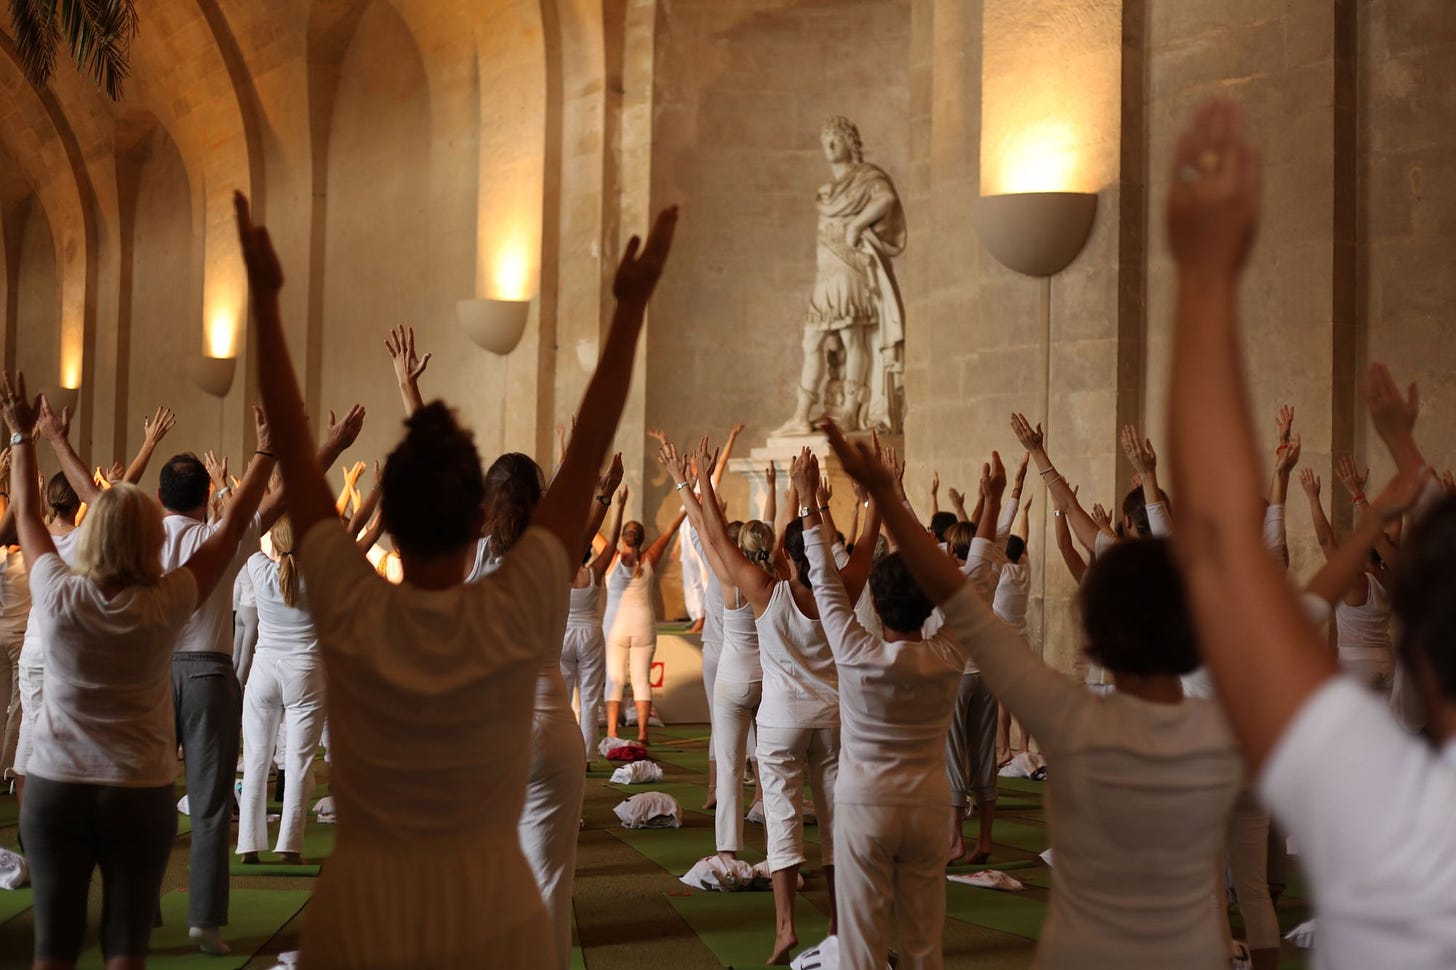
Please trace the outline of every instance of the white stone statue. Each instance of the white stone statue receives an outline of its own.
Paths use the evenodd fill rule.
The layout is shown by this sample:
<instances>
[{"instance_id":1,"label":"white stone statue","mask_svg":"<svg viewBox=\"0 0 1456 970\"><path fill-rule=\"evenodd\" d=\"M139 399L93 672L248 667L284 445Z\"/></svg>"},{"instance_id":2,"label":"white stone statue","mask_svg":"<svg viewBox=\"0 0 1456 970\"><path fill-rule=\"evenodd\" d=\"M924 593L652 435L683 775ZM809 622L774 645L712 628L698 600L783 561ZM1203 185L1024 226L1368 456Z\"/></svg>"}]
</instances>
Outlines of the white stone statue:
<instances>
[{"instance_id":1,"label":"white stone statue","mask_svg":"<svg viewBox=\"0 0 1456 970\"><path fill-rule=\"evenodd\" d=\"M804 327L803 362L795 413L776 433L782 435L808 434L820 416L833 417L845 430L901 431L903 415L903 305L890 262L907 244L904 212L890 176L876 166L863 161L861 139L856 125L844 116L832 116L822 125L821 143L834 178L818 190L817 275Z\"/></svg>"}]
</instances>

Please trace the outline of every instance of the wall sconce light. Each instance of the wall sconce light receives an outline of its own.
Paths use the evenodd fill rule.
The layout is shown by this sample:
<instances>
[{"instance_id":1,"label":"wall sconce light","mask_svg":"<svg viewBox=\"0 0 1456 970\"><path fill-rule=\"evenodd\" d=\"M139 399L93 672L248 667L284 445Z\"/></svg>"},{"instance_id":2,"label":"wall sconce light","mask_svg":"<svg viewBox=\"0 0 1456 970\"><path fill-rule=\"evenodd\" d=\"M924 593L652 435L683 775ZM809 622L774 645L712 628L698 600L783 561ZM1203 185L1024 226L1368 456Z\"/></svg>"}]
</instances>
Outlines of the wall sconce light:
<instances>
[{"instance_id":1,"label":"wall sconce light","mask_svg":"<svg viewBox=\"0 0 1456 970\"><path fill-rule=\"evenodd\" d=\"M235 374L236 364L236 357L215 357L199 355L187 361L188 376L197 387L209 395L221 398L228 394Z\"/></svg>"},{"instance_id":2,"label":"wall sconce light","mask_svg":"<svg viewBox=\"0 0 1456 970\"><path fill-rule=\"evenodd\" d=\"M74 411L77 405L79 397L79 388L62 385L43 389L43 393L52 410L58 413L69 407Z\"/></svg>"},{"instance_id":3,"label":"wall sconce light","mask_svg":"<svg viewBox=\"0 0 1456 970\"><path fill-rule=\"evenodd\" d=\"M979 235L986 248L999 262L1016 272L1035 277L1049 277L1061 271L1077 256L1089 236L1097 206L1097 194L1080 192L1025 192L980 197L976 206L975 219Z\"/></svg>"},{"instance_id":4,"label":"wall sconce light","mask_svg":"<svg viewBox=\"0 0 1456 970\"><path fill-rule=\"evenodd\" d=\"M492 353L502 356L508 355L515 349L524 333L531 306L531 300L464 299L457 302L457 318L461 327L474 343Z\"/></svg>"}]
</instances>

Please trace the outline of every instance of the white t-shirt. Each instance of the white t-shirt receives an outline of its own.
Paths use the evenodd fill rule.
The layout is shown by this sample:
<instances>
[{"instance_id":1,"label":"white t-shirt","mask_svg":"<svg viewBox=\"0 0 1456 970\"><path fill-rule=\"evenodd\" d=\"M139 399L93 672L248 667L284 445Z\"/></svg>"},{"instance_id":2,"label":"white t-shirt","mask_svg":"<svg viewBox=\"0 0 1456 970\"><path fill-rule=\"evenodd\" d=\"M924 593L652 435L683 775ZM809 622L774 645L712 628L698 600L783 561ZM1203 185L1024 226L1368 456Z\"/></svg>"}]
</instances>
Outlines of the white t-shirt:
<instances>
[{"instance_id":1,"label":"white t-shirt","mask_svg":"<svg viewBox=\"0 0 1456 970\"><path fill-rule=\"evenodd\" d=\"M244 569L239 575L249 577L258 613L258 650L292 654L313 653L317 651L317 635L310 612L303 582L300 577L296 604L290 607L284 600L279 580L279 564L260 551L248 558Z\"/></svg>"},{"instance_id":2,"label":"white t-shirt","mask_svg":"<svg viewBox=\"0 0 1456 970\"><path fill-rule=\"evenodd\" d=\"M176 776L176 744L169 661L177 637L195 608L197 585L190 570L173 570L152 586L130 587L109 600L92 581L73 573L57 554L40 556L29 572L36 622L46 647L45 686L27 772L54 781L129 787L151 787L169 784Z\"/></svg>"},{"instance_id":3,"label":"white t-shirt","mask_svg":"<svg viewBox=\"0 0 1456 970\"><path fill-rule=\"evenodd\" d=\"M33 599L31 609L26 623L20 662L26 666L44 666L44 649L41 632L37 623ZM64 535L51 535L52 543L63 561L69 566L74 562L81 526Z\"/></svg>"},{"instance_id":4,"label":"white t-shirt","mask_svg":"<svg viewBox=\"0 0 1456 970\"><path fill-rule=\"evenodd\" d=\"M231 657L233 648L232 589L238 574L247 558L258 549L261 527L261 520L255 515L245 531L237 550L211 594L199 605L177 642L176 652L217 652ZM210 524L177 513L168 513L163 516L164 536L162 563L164 570L174 570L182 567L196 550L221 527L221 520Z\"/></svg>"},{"instance_id":5,"label":"white t-shirt","mask_svg":"<svg viewBox=\"0 0 1456 970\"><path fill-rule=\"evenodd\" d=\"M391 841L497 830L514 840L527 781L535 680L545 662L559 657L575 560L547 530L532 526L503 558L498 569L474 583L434 591L389 583L374 572L337 519L312 526L297 550L326 666L332 746L331 789L339 808L341 836Z\"/></svg>"},{"instance_id":6,"label":"white t-shirt","mask_svg":"<svg viewBox=\"0 0 1456 970\"><path fill-rule=\"evenodd\" d=\"M834 795L837 802L877 805L947 805L951 801L945 766L945 742L964 664L961 648L943 636L919 641L888 642L868 632L856 619L837 567L830 565L822 526L804 532L804 544L822 624L839 674L841 753Z\"/></svg>"},{"instance_id":7,"label":"white t-shirt","mask_svg":"<svg viewBox=\"0 0 1456 970\"><path fill-rule=\"evenodd\" d=\"M1190 698L1176 704L1151 703L1123 693L1096 695L1049 667L966 586L943 604L946 633L977 657L985 685L1035 737L1055 769L1048 786L1047 814L1056 865L1050 907L1038 944L1036 965L1087 968L1164 967L1228 970L1227 924L1208 898L1221 870L1227 819L1243 782L1242 762L1222 713L1215 704Z\"/></svg>"},{"instance_id":8,"label":"white t-shirt","mask_svg":"<svg viewBox=\"0 0 1456 970\"><path fill-rule=\"evenodd\" d=\"M1259 782L1260 795L1298 846L1319 919L1314 952L1315 969L1382 967L1423 970L1456 967L1456 830L1451 823L1452 806L1456 804L1456 743L1437 751L1425 739L1404 732L1378 696L1344 676L1330 678L1297 712L1266 761Z\"/></svg>"},{"instance_id":9,"label":"white t-shirt","mask_svg":"<svg viewBox=\"0 0 1456 970\"><path fill-rule=\"evenodd\" d=\"M251 578L248 570L244 568L239 571L233 586L233 609L236 611L243 608L256 609L256 598Z\"/></svg>"}]
</instances>

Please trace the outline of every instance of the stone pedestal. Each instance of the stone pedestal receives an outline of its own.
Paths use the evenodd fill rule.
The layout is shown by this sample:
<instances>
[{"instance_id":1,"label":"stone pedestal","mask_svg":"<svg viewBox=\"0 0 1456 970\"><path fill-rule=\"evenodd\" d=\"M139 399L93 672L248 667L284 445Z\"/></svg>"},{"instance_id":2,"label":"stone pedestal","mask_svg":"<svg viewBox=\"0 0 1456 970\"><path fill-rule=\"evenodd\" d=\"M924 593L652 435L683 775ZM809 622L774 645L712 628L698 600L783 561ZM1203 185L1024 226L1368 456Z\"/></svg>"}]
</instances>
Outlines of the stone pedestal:
<instances>
[{"instance_id":1,"label":"stone pedestal","mask_svg":"<svg viewBox=\"0 0 1456 970\"><path fill-rule=\"evenodd\" d=\"M806 435L770 436L763 446L750 450L750 457L729 460L728 471L742 476L748 481L750 489L749 509L729 510L729 518L761 517L767 495L766 469L772 464L775 471L781 517L797 514L797 509L786 510L782 507L790 483L789 473L792 462L806 446L820 459L821 475L827 475L833 490L830 512L837 529L846 533L846 540L852 542L854 537L848 534L853 518L855 499L852 483L829 446L828 439L824 434L817 432ZM903 450L903 437L896 435L879 435L882 447ZM867 444L871 436L866 433L855 433L848 436L853 441L864 440Z\"/></svg>"}]
</instances>

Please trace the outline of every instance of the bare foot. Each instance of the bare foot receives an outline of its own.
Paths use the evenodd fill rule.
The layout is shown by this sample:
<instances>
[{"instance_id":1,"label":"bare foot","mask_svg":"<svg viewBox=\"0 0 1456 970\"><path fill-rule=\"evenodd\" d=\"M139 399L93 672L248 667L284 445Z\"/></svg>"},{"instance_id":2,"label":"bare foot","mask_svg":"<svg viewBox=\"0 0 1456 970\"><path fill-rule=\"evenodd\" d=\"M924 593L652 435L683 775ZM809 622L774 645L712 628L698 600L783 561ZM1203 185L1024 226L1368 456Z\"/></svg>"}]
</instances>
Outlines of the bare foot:
<instances>
[{"instance_id":1,"label":"bare foot","mask_svg":"<svg viewBox=\"0 0 1456 970\"><path fill-rule=\"evenodd\" d=\"M960 863L964 854L964 846L961 835L958 831L952 839L950 844L947 865L955 865Z\"/></svg>"},{"instance_id":2,"label":"bare foot","mask_svg":"<svg viewBox=\"0 0 1456 970\"><path fill-rule=\"evenodd\" d=\"M989 862L991 855L990 850L979 850L968 855L965 860L966 863L972 865L981 865Z\"/></svg>"},{"instance_id":3,"label":"bare foot","mask_svg":"<svg viewBox=\"0 0 1456 970\"><path fill-rule=\"evenodd\" d=\"M644 746L648 746L650 743L649 735L645 734L640 734L637 739L638 743L642 744Z\"/></svg>"},{"instance_id":4,"label":"bare foot","mask_svg":"<svg viewBox=\"0 0 1456 970\"><path fill-rule=\"evenodd\" d=\"M241 863L247 865L254 865L259 864L259 854L256 852L243 853L241 857Z\"/></svg>"},{"instance_id":5,"label":"bare foot","mask_svg":"<svg viewBox=\"0 0 1456 970\"><path fill-rule=\"evenodd\" d=\"M702 633L704 626L704 620L700 618L692 623L687 632L693 634L698 634Z\"/></svg>"},{"instance_id":6,"label":"bare foot","mask_svg":"<svg viewBox=\"0 0 1456 970\"><path fill-rule=\"evenodd\" d=\"M776 937L774 949L770 957L766 962L769 965L787 965L790 961L789 953L798 945L797 935L790 931L787 936L781 934Z\"/></svg>"},{"instance_id":7,"label":"bare foot","mask_svg":"<svg viewBox=\"0 0 1456 970\"><path fill-rule=\"evenodd\" d=\"M704 810L716 809L716 795L714 792L710 792L703 806Z\"/></svg>"},{"instance_id":8,"label":"bare foot","mask_svg":"<svg viewBox=\"0 0 1456 970\"><path fill-rule=\"evenodd\" d=\"M279 853L280 864L287 865L302 865L304 861L300 853L289 852Z\"/></svg>"},{"instance_id":9,"label":"bare foot","mask_svg":"<svg viewBox=\"0 0 1456 970\"><path fill-rule=\"evenodd\" d=\"M1013 752L1008 748L1006 749L998 749L995 756L998 768L1003 767L1010 763L1013 758Z\"/></svg>"}]
</instances>

